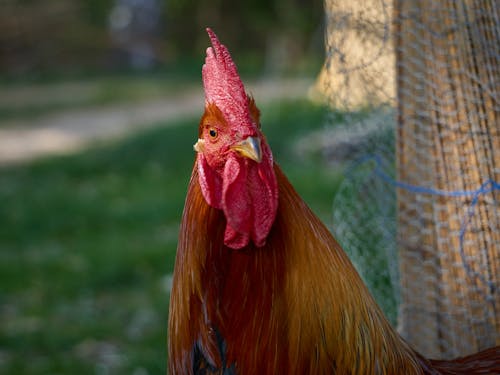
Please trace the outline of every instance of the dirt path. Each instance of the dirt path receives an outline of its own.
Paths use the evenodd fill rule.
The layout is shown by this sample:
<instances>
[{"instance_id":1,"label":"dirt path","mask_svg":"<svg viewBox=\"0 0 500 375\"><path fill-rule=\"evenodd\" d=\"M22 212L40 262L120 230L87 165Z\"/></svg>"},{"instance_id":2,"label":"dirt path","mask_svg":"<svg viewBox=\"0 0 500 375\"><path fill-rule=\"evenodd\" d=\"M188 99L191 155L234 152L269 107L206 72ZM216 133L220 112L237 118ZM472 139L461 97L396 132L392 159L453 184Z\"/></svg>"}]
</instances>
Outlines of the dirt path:
<instances>
[{"instance_id":1,"label":"dirt path","mask_svg":"<svg viewBox=\"0 0 500 375\"><path fill-rule=\"evenodd\" d=\"M0 130L0 165L19 163L48 155L65 154L80 150L96 141L107 140L126 135L139 130L164 124L184 117L200 115L203 105L203 93L201 89L191 89L181 92L177 95L158 98L142 103L116 104L112 106L63 111L27 120L14 120L4 122ZM256 99L258 103L263 103L278 100L306 97L313 81L306 79L294 79L292 80L263 80L247 86L249 91Z\"/></svg>"}]
</instances>

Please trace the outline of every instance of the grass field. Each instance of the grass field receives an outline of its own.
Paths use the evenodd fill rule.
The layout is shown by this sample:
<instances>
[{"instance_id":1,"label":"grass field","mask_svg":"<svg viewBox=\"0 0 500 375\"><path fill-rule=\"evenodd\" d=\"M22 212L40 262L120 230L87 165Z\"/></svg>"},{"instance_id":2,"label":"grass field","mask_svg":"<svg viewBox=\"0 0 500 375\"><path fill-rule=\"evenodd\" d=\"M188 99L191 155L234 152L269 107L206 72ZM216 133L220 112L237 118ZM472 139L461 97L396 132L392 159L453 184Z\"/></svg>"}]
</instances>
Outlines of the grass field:
<instances>
[{"instance_id":1,"label":"grass field","mask_svg":"<svg viewBox=\"0 0 500 375\"><path fill-rule=\"evenodd\" d=\"M194 155L192 146L197 137L197 117L176 123L163 124L155 129L118 142L102 144L77 155L40 160L27 165L0 168L0 276L2 288L0 294L0 374L165 374L167 322L170 276L173 269L179 222ZM277 159L299 192L322 219L329 223L334 192L341 178L341 172L325 167L319 155L297 156L293 146L309 131L323 127L326 110L304 101L262 106L263 127Z\"/></svg>"}]
</instances>

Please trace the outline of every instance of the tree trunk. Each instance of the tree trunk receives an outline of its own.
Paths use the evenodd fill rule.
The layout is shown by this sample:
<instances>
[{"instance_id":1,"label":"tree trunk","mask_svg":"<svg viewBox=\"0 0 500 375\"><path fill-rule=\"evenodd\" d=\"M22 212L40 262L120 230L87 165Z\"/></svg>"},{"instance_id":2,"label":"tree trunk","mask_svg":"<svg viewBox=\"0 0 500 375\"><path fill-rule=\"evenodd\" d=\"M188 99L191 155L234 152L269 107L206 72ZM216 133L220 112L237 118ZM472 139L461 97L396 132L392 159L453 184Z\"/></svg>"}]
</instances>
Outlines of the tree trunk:
<instances>
[{"instance_id":1,"label":"tree trunk","mask_svg":"<svg viewBox=\"0 0 500 375\"><path fill-rule=\"evenodd\" d=\"M397 135L397 161L398 179L411 187L398 189L398 234L402 290L400 312L400 330L409 343L426 356L442 358L468 354L500 343L500 224L498 184L500 180L500 105L499 101L500 73L500 20L499 9L495 1L458 1L396 0L394 12L398 112ZM426 188L419 190L410 186Z\"/></svg>"},{"instance_id":2,"label":"tree trunk","mask_svg":"<svg viewBox=\"0 0 500 375\"><path fill-rule=\"evenodd\" d=\"M313 98L324 100L333 108L351 111L355 111L361 108L374 107L393 102L395 95L395 84L393 43L391 33L392 2L388 1L366 0L349 1L345 0L325 0L326 27L325 42L327 55L326 62L321 71L312 90Z\"/></svg>"}]
</instances>

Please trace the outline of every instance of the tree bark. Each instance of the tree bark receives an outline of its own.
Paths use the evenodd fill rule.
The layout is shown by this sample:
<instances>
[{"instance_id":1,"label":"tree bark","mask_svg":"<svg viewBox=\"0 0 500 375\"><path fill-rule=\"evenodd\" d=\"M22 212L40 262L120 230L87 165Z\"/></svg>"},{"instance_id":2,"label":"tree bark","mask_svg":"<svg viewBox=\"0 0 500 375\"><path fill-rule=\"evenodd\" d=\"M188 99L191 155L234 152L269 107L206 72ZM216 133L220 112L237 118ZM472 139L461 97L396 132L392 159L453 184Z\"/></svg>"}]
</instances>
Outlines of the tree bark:
<instances>
[{"instance_id":1,"label":"tree bark","mask_svg":"<svg viewBox=\"0 0 500 375\"><path fill-rule=\"evenodd\" d=\"M411 189L398 189L398 234L402 291L400 311L400 330L409 343L426 356L443 358L469 354L500 343L500 220L499 207L500 193L490 181L500 182L500 105L499 101L500 73L500 16L495 1L458 1L396 0L394 12L397 88L397 168L399 180L412 186L429 188L421 192ZM472 194L483 186L482 191Z\"/></svg>"},{"instance_id":2,"label":"tree bark","mask_svg":"<svg viewBox=\"0 0 500 375\"><path fill-rule=\"evenodd\" d=\"M333 108L351 111L355 111L361 108L374 107L393 102L395 95L394 55L391 31L391 19L393 10L391 1L362 0L353 1L339 0L325 0L326 27L325 40L327 54L325 63L317 79L312 92L313 96L325 101Z\"/></svg>"}]
</instances>

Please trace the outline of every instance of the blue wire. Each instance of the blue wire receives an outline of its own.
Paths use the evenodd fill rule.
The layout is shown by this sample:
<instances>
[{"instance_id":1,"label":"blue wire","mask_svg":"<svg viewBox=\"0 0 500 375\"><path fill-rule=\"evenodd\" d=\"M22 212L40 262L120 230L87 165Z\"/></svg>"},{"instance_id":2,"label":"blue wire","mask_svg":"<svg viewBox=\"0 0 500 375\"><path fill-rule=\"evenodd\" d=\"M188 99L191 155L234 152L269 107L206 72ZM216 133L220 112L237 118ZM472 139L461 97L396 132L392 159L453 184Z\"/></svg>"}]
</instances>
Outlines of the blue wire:
<instances>
[{"instance_id":1,"label":"blue wire","mask_svg":"<svg viewBox=\"0 0 500 375\"><path fill-rule=\"evenodd\" d=\"M464 249L464 237L472 217L480 196L500 189L500 184L492 179L487 179L477 190L449 191L415 185L396 180L384 171L382 161L379 155L366 155L353 163L346 171L347 176L352 175L355 169L368 162L375 161L375 166L373 173L389 184L401 189L418 194L424 194L451 197L472 197L467 214L462 221L459 233L459 250L463 265L467 273L470 277L479 279L483 283L489 287L491 295L497 291L493 282L487 280L484 276L472 269L468 263Z\"/></svg>"}]
</instances>

